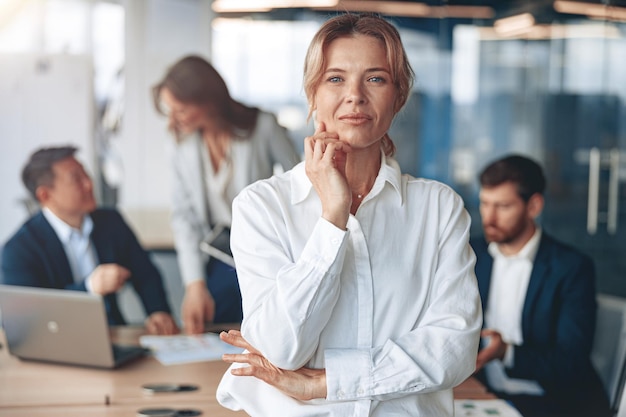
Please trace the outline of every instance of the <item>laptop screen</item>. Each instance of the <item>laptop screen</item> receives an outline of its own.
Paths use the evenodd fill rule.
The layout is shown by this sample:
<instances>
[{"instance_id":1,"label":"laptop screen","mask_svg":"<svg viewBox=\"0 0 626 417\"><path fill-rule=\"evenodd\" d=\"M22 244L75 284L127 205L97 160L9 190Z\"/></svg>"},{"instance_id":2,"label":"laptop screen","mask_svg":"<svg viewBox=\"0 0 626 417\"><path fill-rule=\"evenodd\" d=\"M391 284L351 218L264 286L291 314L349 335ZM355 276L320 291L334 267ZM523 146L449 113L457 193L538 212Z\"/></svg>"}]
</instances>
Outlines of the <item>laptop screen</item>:
<instances>
[{"instance_id":1,"label":"laptop screen","mask_svg":"<svg viewBox=\"0 0 626 417\"><path fill-rule=\"evenodd\" d=\"M100 296L76 291L40 288L0 285L0 315L10 353L20 358L78 365L111 368L116 366L113 356L107 320L103 301Z\"/></svg>"}]
</instances>

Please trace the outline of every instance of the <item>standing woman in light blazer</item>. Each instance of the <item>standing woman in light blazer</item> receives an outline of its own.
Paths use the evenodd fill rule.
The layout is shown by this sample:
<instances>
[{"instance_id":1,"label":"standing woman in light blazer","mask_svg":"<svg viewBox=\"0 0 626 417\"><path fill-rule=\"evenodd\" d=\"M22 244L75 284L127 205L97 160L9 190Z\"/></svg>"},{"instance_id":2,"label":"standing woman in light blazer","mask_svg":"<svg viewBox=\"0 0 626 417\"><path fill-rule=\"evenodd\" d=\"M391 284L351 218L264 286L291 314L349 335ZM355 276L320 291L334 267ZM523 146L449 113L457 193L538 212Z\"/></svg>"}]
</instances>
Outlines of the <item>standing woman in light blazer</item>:
<instances>
[{"instance_id":1,"label":"standing woman in light blazer","mask_svg":"<svg viewBox=\"0 0 626 417\"><path fill-rule=\"evenodd\" d=\"M299 162L300 158L284 127L279 125L274 115L238 102L231 97L223 79L211 64L199 56L186 56L171 66L164 77L152 90L156 110L169 118L169 128L176 140L172 162L173 173L172 226L179 266L185 289L182 305L182 316L185 333L192 334L203 332L205 322L240 322L242 318L241 298L235 269L212 256L208 258L200 249L200 244L216 225L231 226L231 200L246 186L258 180L270 177L276 163L286 171Z\"/></svg>"}]
</instances>

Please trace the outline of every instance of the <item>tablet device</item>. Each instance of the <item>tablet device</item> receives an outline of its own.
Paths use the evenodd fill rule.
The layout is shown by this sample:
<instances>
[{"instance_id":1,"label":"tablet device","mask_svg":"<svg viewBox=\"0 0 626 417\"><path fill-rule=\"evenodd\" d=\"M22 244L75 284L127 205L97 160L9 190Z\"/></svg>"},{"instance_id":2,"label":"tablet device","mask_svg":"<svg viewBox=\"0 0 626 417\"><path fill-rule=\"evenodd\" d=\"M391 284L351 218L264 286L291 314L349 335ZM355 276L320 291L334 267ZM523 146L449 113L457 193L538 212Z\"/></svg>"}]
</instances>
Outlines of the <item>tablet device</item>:
<instances>
[{"instance_id":1,"label":"tablet device","mask_svg":"<svg viewBox=\"0 0 626 417\"><path fill-rule=\"evenodd\" d=\"M226 226L217 224L200 244L200 249L205 253L227 264L234 268L235 264L230 247L230 228Z\"/></svg>"}]
</instances>

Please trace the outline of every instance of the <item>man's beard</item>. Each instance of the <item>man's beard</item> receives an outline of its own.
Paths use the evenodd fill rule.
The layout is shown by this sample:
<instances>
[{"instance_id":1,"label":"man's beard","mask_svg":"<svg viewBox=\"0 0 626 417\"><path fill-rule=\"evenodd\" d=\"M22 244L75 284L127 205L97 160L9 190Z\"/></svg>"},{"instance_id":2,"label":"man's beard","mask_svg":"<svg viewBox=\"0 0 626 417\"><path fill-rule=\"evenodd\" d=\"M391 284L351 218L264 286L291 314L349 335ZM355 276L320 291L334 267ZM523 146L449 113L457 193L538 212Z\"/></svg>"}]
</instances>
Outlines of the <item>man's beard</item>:
<instances>
[{"instance_id":1,"label":"man's beard","mask_svg":"<svg viewBox=\"0 0 626 417\"><path fill-rule=\"evenodd\" d=\"M489 242L494 242L500 244L508 244L514 242L522 233L525 227L523 219L516 223L513 227L507 230L503 230L503 229L493 225L488 225L484 227L486 240ZM488 231L492 229L492 232Z\"/></svg>"}]
</instances>

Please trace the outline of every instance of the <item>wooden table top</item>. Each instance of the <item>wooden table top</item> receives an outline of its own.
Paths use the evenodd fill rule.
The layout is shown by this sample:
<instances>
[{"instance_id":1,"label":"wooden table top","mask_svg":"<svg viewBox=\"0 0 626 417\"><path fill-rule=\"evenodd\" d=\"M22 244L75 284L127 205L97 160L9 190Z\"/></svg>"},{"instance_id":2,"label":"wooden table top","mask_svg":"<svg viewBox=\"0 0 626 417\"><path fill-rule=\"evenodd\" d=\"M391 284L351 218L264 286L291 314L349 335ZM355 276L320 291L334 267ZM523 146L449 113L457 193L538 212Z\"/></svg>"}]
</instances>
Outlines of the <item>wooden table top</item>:
<instances>
[{"instance_id":1,"label":"wooden table top","mask_svg":"<svg viewBox=\"0 0 626 417\"><path fill-rule=\"evenodd\" d=\"M114 370L107 370L21 360L8 354L7 348L0 348L0 416L58 417L87 416L99 417L134 416L140 408L155 407L182 409L198 409L206 416L216 417L245 416L244 412L234 412L220 406L215 397L215 392L223 374L228 369L228 364L218 360L168 366L164 366L151 356L141 358ZM494 398L478 380L471 378L453 390L457 399L481 399ZM200 387L198 391L154 394L147 393L141 386L148 383L165 383L194 384ZM112 339L123 344L137 344L139 336L144 333L141 327L112 327ZM227 325L219 328L233 328ZM2 337L2 345L6 346Z\"/></svg>"}]
</instances>

